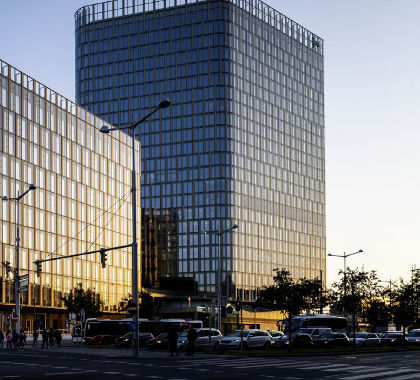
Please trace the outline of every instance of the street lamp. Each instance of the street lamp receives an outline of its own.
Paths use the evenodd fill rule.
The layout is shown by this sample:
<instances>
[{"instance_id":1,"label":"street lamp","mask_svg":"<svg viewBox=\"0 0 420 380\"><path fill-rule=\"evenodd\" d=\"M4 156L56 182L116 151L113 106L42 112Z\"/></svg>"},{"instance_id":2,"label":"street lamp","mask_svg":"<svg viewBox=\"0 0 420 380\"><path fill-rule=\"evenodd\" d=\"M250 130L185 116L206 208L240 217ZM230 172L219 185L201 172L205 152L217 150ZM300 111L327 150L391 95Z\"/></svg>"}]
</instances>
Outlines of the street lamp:
<instances>
[{"instance_id":1,"label":"street lamp","mask_svg":"<svg viewBox=\"0 0 420 380\"><path fill-rule=\"evenodd\" d=\"M328 256L337 257L343 258L344 264L344 273L343 271L344 279L344 293L345 297L347 294L347 290L346 275L346 258L353 255L360 253L363 253L363 250L361 249L357 251L349 254L344 253L343 255L338 255L329 253Z\"/></svg>"},{"instance_id":2,"label":"street lamp","mask_svg":"<svg viewBox=\"0 0 420 380\"><path fill-rule=\"evenodd\" d=\"M19 250L20 246L20 229L19 225L20 209L20 200L27 194L32 190L36 190L36 186L34 184L30 184L28 189L23 193L19 194L15 197L11 198L4 196L2 198L3 201L16 201L16 267L14 271L15 290L16 310L17 321L16 324L16 331L19 335L20 331L20 278L19 274L20 258Z\"/></svg>"},{"instance_id":3,"label":"street lamp","mask_svg":"<svg viewBox=\"0 0 420 380\"><path fill-rule=\"evenodd\" d=\"M132 194L132 231L133 235L132 250L132 286L133 300L136 305L136 310L134 318L135 331L133 332L135 337L135 356L138 357L139 353L139 344L138 340L139 330L138 322L139 318L138 281L138 267L137 244L137 227L136 204L137 204L136 197L136 181L135 158L135 128L160 109L167 108L172 103L167 99L163 99L157 107L156 107L139 121L132 124L127 127L118 127L110 128L107 126L103 126L100 128L100 132L107 133L118 130L127 130L131 129L132 133L132 186L131 190Z\"/></svg>"},{"instance_id":4,"label":"street lamp","mask_svg":"<svg viewBox=\"0 0 420 380\"><path fill-rule=\"evenodd\" d=\"M221 237L223 234L238 228L238 224L233 224L230 228L223 230L221 230L220 224L217 231L203 231L205 234L210 233L215 233L218 237L218 257L217 278L217 328L220 332L221 328L221 296L222 298L221 291Z\"/></svg>"}]
</instances>

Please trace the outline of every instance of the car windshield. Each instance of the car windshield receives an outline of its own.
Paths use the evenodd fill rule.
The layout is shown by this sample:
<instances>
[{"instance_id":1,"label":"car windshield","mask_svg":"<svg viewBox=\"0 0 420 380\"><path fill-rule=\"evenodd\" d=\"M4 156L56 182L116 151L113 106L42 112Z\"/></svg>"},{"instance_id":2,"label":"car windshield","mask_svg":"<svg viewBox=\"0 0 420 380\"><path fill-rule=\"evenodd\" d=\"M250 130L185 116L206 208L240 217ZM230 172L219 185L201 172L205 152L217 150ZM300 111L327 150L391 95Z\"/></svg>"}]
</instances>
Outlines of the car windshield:
<instances>
[{"instance_id":1,"label":"car windshield","mask_svg":"<svg viewBox=\"0 0 420 380\"><path fill-rule=\"evenodd\" d=\"M307 328L302 328L298 330L297 333L309 334L310 335L312 333L313 329Z\"/></svg>"},{"instance_id":2,"label":"car windshield","mask_svg":"<svg viewBox=\"0 0 420 380\"><path fill-rule=\"evenodd\" d=\"M403 334L393 333L389 333L391 334L386 334L385 333L384 338L397 338Z\"/></svg>"},{"instance_id":3,"label":"car windshield","mask_svg":"<svg viewBox=\"0 0 420 380\"><path fill-rule=\"evenodd\" d=\"M237 331L230 336L234 337L240 337L241 335L241 331ZM242 334L243 337L246 337L249 333L249 331L243 331Z\"/></svg>"},{"instance_id":4,"label":"car windshield","mask_svg":"<svg viewBox=\"0 0 420 380\"><path fill-rule=\"evenodd\" d=\"M356 333L356 338L366 338L368 334L366 333ZM352 337L351 334L350 337Z\"/></svg>"},{"instance_id":5,"label":"car windshield","mask_svg":"<svg viewBox=\"0 0 420 380\"><path fill-rule=\"evenodd\" d=\"M281 335L280 332L270 332L270 335L273 337L277 337Z\"/></svg>"},{"instance_id":6,"label":"car windshield","mask_svg":"<svg viewBox=\"0 0 420 380\"><path fill-rule=\"evenodd\" d=\"M165 333L161 333L161 334L156 337L158 338L167 338L168 336L168 332L163 332Z\"/></svg>"},{"instance_id":7,"label":"car windshield","mask_svg":"<svg viewBox=\"0 0 420 380\"><path fill-rule=\"evenodd\" d=\"M186 337L188 333L188 331L184 331L178 336L181 337Z\"/></svg>"},{"instance_id":8,"label":"car windshield","mask_svg":"<svg viewBox=\"0 0 420 380\"><path fill-rule=\"evenodd\" d=\"M122 338L131 338L132 334L132 332L130 332L126 334L122 336L120 337Z\"/></svg>"},{"instance_id":9,"label":"car windshield","mask_svg":"<svg viewBox=\"0 0 420 380\"><path fill-rule=\"evenodd\" d=\"M416 331L418 332L410 332L408 336L411 337L420 337L420 331Z\"/></svg>"}]
</instances>

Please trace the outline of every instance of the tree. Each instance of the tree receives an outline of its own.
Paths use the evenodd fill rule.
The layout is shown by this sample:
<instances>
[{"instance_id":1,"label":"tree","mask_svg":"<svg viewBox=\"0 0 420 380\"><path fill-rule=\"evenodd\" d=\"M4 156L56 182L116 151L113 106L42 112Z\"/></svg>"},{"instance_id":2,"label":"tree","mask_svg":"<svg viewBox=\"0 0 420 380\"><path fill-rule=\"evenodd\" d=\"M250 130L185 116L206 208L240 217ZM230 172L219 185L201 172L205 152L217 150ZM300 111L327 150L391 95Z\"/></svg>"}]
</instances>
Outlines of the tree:
<instances>
[{"instance_id":1,"label":"tree","mask_svg":"<svg viewBox=\"0 0 420 380\"><path fill-rule=\"evenodd\" d=\"M159 300L155 298L147 291L142 291L139 295L139 316L142 318L146 318L151 320L155 318L159 312L160 304ZM132 300L132 295L129 293L127 297L123 297L119 303L119 312L127 312L129 302L133 301Z\"/></svg>"},{"instance_id":2,"label":"tree","mask_svg":"<svg viewBox=\"0 0 420 380\"><path fill-rule=\"evenodd\" d=\"M418 323L418 317L420 293L420 272L414 271L411 279L408 283L401 280L399 287L397 288L393 297L393 310L395 323L402 326L404 335L407 327L414 326Z\"/></svg>"},{"instance_id":3,"label":"tree","mask_svg":"<svg viewBox=\"0 0 420 380\"><path fill-rule=\"evenodd\" d=\"M302 278L296 281L293 280L289 271L284 268L280 269L274 269L275 275L273 279L274 285L266 287L260 291L256 302L260 306L271 309L284 310L289 320L289 338L291 334L291 318L300 314L305 310L315 309L326 305L326 300L322 293L322 282L317 278L313 280ZM291 350L291 343L289 347Z\"/></svg>"},{"instance_id":4,"label":"tree","mask_svg":"<svg viewBox=\"0 0 420 380\"><path fill-rule=\"evenodd\" d=\"M78 283L69 293L61 298L63 302L69 313L79 313L83 308L85 312L85 318L92 318L97 317L101 314L101 310L104 305L104 301L101 299L100 295L90 288L83 290L82 283Z\"/></svg>"},{"instance_id":5,"label":"tree","mask_svg":"<svg viewBox=\"0 0 420 380\"><path fill-rule=\"evenodd\" d=\"M378 285L379 281L377 277L376 271L372 271L368 272L357 268L353 270L346 268L346 282L343 277L340 281L333 284L330 293L330 299L331 305L330 310L335 314L352 314L353 338L355 337L356 323L356 316L374 312L375 307L379 307L378 302L381 296ZM355 349L355 339L353 339L353 346ZM376 319L370 314L371 320ZM345 274L340 269L339 274ZM371 306L371 311L367 311Z\"/></svg>"}]
</instances>

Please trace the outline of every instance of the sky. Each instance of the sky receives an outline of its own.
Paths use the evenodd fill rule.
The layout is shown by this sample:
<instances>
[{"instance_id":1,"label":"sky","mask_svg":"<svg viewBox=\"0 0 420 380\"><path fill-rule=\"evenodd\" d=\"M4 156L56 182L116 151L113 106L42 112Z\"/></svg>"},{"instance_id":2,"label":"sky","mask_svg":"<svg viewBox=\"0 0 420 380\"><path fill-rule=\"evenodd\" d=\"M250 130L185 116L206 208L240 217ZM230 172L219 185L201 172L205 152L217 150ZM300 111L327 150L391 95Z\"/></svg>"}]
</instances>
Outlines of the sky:
<instances>
[{"instance_id":1,"label":"sky","mask_svg":"<svg viewBox=\"0 0 420 380\"><path fill-rule=\"evenodd\" d=\"M327 252L340 255L361 250L365 251L346 259L349 267L377 271L381 280L408 278L412 267L420 265L420 190L420 107L418 103L420 91L420 55L418 29L418 16L420 12L420 0L318 0L271 0L265 2L325 40L325 92L327 227ZM0 58L66 97L74 101L74 12L79 8L94 2L79 0L0 0ZM327 256L327 280L329 284L338 279L338 272L343 266L343 259Z\"/></svg>"}]
</instances>

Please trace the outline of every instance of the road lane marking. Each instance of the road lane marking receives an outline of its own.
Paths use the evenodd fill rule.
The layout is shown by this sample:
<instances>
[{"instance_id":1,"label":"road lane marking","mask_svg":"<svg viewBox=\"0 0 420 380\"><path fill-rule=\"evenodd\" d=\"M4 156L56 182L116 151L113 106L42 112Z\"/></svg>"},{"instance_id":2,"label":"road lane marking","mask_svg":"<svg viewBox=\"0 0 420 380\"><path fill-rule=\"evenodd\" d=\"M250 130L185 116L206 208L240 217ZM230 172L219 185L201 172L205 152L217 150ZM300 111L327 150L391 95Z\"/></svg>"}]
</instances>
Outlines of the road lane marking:
<instances>
[{"instance_id":1,"label":"road lane marking","mask_svg":"<svg viewBox=\"0 0 420 380\"><path fill-rule=\"evenodd\" d=\"M389 379L396 380L403 380L416 379L420 379L420 374L408 374L410 375L405 375L394 377L396 376L394 376L390 378L384 378L383 380Z\"/></svg>"},{"instance_id":2,"label":"road lane marking","mask_svg":"<svg viewBox=\"0 0 420 380\"><path fill-rule=\"evenodd\" d=\"M415 371L412 369L401 369L399 370L395 370L378 372L371 374L367 374L352 376L344 377L340 379L343 380L361 380L376 377L380 377L378 378L384 379L392 375L397 375L399 374ZM393 376L390 378L395 379L395 377Z\"/></svg>"},{"instance_id":3,"label":"road lane marking","mask_svg":"<svg viewBox=\"0 0 420 380\"><path fill-rule=\"evenodd\" d=\"M55 376L76 374L89 373L96 372L100 372L97 370L84 370L80 371L76 371L60 372L49 373L43 374L46 376Z\"/></svg>"}]
</instances>

